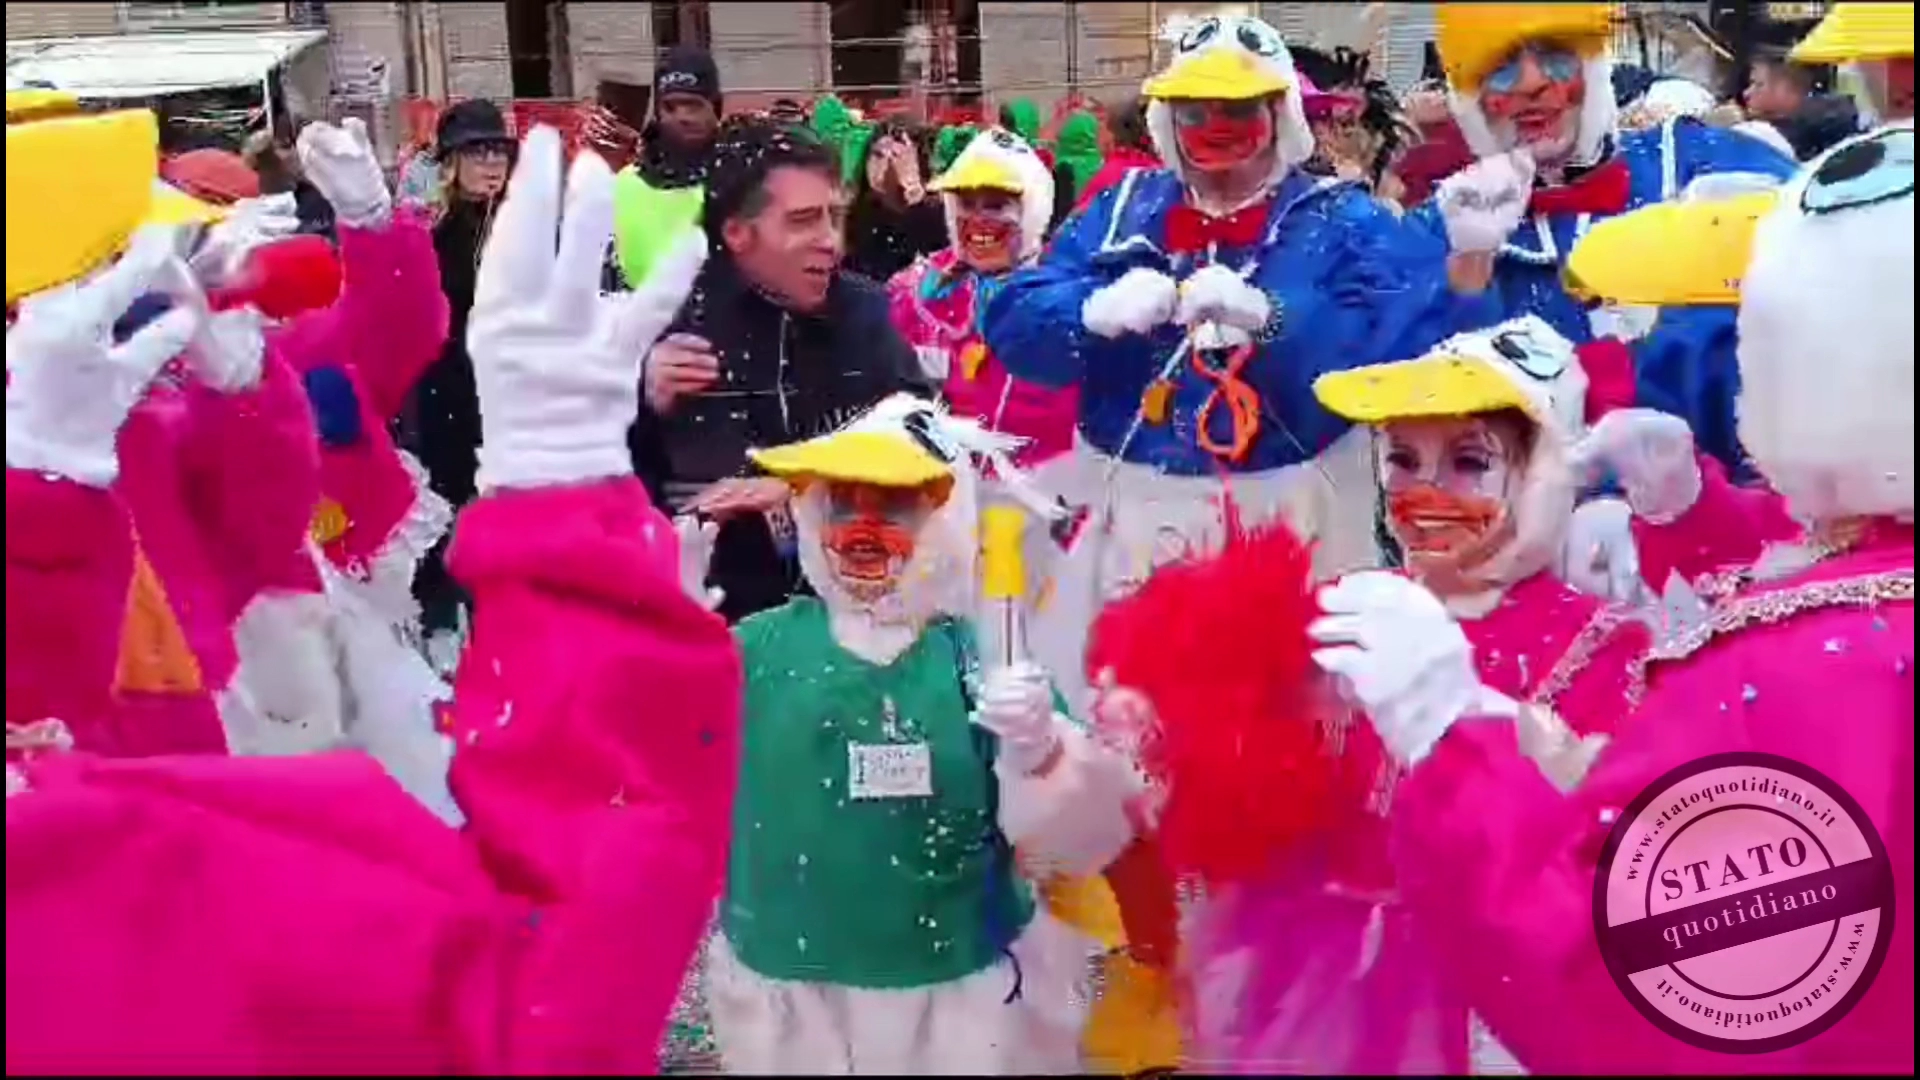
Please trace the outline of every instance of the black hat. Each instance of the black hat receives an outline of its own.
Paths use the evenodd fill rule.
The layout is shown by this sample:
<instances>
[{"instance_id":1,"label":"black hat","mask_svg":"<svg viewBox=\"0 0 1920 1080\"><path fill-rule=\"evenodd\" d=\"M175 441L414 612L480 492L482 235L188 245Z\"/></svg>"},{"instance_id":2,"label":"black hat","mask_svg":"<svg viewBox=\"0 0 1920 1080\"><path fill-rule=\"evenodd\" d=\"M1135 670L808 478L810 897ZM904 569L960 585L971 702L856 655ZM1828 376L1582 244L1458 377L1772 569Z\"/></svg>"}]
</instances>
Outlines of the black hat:
<instances>
[{"instance_id":1,"label":"black hat","mask_svg":"<svg viewBox=\"0 0 1920 1080\"><path fill-rule=\"evenodd\" d=\"M654 82L654 105L657 110L662 99L671 94L693 94L706 98L718 112L721 105L721 85L717 67L710 53L704 49L693 45L679 45L671 48L656 66Z\"/></svg>"},{"instance_id":2,"label":"black hat","mask_svg":"<svg viewBox=\"0 0 1920 1080\"><path fill-rule=\"evenodd\" d=\"M482 99L469 99L454 104L441 114L436 129L436 157L443 160L463 148L480 144L513 144L515 140L508 130L500 110L492 102Z\"/></svg>"}]
</instances>

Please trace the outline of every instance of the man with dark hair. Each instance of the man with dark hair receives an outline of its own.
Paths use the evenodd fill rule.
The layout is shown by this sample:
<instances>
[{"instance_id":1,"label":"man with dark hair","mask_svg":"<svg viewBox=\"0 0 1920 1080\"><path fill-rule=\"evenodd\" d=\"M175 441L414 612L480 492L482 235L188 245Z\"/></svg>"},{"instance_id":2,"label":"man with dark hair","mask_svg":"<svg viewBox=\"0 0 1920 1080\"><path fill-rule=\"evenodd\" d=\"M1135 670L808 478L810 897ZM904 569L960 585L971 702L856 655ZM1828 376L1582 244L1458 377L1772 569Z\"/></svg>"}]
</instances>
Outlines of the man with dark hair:
<instances>
[{"instance_id":1,"label":"man with dark hair","mask_svg":"<svg viewBox=\"0 0 1920 1080\"><path fill-rule=\"evenodd\" d=\"M1847 95L1821 92L1828 82L1827 69L1795 63L1783 53L1769 52L1753 60L1749 84L1743 96L1748 117L1771 124L1791 146L1797 158L1804 161L1816 156L1831 146L1855 134L1859 128L1858 110Z\"/></svg>"},{"instance_id":2,"label":"man with dark hair","mask_svg":"<svg viewBox=\"0 0 1920 1080\"><path fill-rule=\"evenodd\" d=\"M739 119L722 126L707 173L703 220L714 250L677 321L645 361L643 405L631 439L637 470L676 513L693 513L720 523L709 578L725 594L720 611L732 620L783 603L800 584L784 483L750 469L746 451L818 435L901 389L930 394L912 351L890 323L885 292L870 280L842 271L846 199L836 155L807 132L763 119Z\"/></svg>"},{"instance_id":3,"label":"man with dark hair","mask_svg":"<svg viewBox=\"0 0 1920 1080\"><path fill-rule=\"evenodd\" d=\"M695 45L678 45L666 52L655 69L652 97L653 115L640 134L639 159L618 172L616 184L616 227L611 286L638 287L682 227L697 218L701 201L700 185L704 182L723 106L720 76L711 54Z\"/></svg>"}]
</instances>

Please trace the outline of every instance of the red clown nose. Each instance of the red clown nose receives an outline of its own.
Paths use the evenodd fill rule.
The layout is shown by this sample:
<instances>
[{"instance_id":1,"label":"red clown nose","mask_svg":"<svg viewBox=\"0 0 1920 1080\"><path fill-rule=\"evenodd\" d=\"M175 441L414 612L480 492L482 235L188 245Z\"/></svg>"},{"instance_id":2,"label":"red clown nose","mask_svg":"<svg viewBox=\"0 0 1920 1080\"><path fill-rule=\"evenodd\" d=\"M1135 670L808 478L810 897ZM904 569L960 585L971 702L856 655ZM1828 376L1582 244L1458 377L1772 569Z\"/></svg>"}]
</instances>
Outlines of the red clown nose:
<instances>
[{"instance_id":1,"label":"red clown nose","mask_svg":"<svg viewBox=\"0 0 1920 1080\"><path fill-rule=\"evenodd\" d=\"M251 252L231 285L208 292L209 306L216 311L252 305L271 319L282 320L331 305L339 297L342 286L342 268L333 247L325 238L315 235L300 235L268 243Z\"/></svg>"}]
</instances>

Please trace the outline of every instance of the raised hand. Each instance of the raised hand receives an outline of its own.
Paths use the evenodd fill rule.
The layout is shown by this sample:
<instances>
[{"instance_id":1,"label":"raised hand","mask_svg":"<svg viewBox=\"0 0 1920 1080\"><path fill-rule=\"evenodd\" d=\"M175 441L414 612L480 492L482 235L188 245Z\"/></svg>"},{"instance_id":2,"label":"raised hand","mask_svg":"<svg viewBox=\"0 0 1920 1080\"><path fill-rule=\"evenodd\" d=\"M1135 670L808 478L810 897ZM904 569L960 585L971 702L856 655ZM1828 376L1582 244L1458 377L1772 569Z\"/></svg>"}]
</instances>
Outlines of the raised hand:
<instances>
[{"instance_id":1,"label":"raised hand","mask_svg":"<svg viewBox=\"0 0 1920 1080\"><path fill-rule=\"evenodd\" d=\"M40 293L22 302L18 322L7 331L6 457L8 467L52 473L90 486L107 487L118 477L117 433L162 366L182 351L201 324L197 311L176 304L120 341L115 341L115 325L142 297L148 297L170 273L186 273L177 263L178 236L173 228L149 227L135 234L125 256L93 278Z\"/></svg>"},{"instance_id":2,"label":"raised hand","mask_svg":"<svg viewBox=\"0 0 1920 1080\"><path fill-rule=\"evenodd\" d=\"M483 417L478 481L483 489L576 483L632 472L626 434L638 410L641 361L683 303L708 252L705 234L691 229L633 293L602 298L598 287L614 224L614 174L597 154L578 155L564 181L562 140L554 129L539 126L525 139L517 167L485 247L467 336Z\"/></svg>"},{"instance_id":3,"label":"raised hand","mask_svg":"<svg viewBox=\"0 0 1920 1080\"><path fill-rule=\"evenodd\" d=\"M363 121L348 117L339 128L327 123L312 123L302 130L297 141L297 152L305 175L331 204L341 221L359 228L377 228L385 224L391 215L392 201L384 173L374 153Z\"/></svg>"}]
</instances>

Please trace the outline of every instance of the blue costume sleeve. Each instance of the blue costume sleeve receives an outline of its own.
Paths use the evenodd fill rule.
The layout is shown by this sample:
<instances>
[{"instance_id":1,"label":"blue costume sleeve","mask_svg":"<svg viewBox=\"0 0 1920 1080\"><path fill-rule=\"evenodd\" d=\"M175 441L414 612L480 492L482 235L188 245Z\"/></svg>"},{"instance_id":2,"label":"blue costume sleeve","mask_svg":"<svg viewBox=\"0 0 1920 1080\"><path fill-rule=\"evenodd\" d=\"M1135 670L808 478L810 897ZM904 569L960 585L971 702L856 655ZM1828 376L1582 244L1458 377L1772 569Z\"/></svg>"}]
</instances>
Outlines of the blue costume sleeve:
<instances>
[{"instance_id":1,"label":"blue costume sleeve","mask_svg":"<svg viewBox=\"0 0 1920 1080\"><path fill-rule=\"evenodd\" d=\"M1118 188L1102 193L1085 210L1066 221L1035 265L1015 272L989 302L983 321L983 338L993 354L1015 377L1048 387L1065 387L1077 383L1084 368L1084 352L1090 337L1082 321L1082 307L1092 292L1118 278L1125 267L1097 267L1093 258L1109 228L1118 197Z\"/></svg>"}]
</instances>

